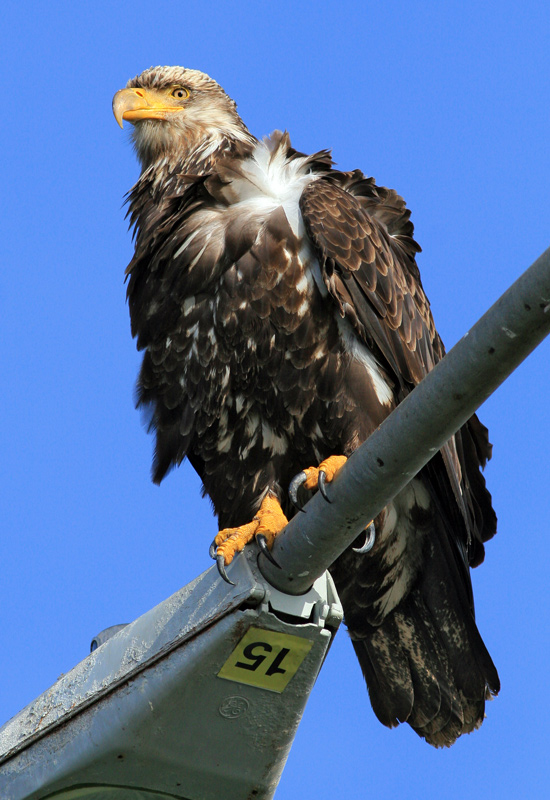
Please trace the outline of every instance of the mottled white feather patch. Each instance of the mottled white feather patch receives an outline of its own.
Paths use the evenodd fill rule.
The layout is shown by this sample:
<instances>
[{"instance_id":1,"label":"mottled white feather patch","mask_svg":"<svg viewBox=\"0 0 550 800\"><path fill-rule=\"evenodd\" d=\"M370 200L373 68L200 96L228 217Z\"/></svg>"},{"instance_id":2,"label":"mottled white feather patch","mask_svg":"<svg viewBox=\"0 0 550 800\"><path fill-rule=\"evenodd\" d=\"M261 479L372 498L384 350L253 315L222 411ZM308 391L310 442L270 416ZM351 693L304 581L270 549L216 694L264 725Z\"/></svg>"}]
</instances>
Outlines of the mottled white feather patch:
<instances>
[{"instance_id":1,"label":"mottled white feather patch","mask_svg":"<svg viewBox=\"0 0 550 800\"><path fill-rule=\"evenodd\" d=\"M246 418L245 431L247 436L255 437L257 435L260 425L260 419L258 413L252 413Z\"/></svg>"},{"instance_id":2,"label":"mottled white feather patch","mask_svg":"<svg viewBox=\"0 0 550 800\"><path fill-rule=\"evenodd\" d=\"M184 300L183 307L183 314L186 315L195 307L195 298L193 295L188 297Z\"/></svg>"},{"instance_id":3,"label":"mottled white feather patch","mask_svg":"<svg viewBox=\"0 0 550 800\"><path fill-rule=\"evenodd\" d=\"M287 441L285 437L278 436L268 424L264 421L262 421L262 443L263 447L270 450L274 454L279 454L284 455L287 451Z\"/></svg>"},{"instance_id":4,"label":"mottled white feather patch","mask_svg":"<svg viewBox=\"0 0 550 800\"><path fill-rule=\"evenodd\" d=\"M419 507L426 510L430 507L430 495L421 480L413 479L410 484L403 489L386 508L384 523L381 529L377 532L378 544L384 546L383 568L385 572L383 586L387 588L375 605L378 616L382 618L392 611L408 593L417 576L417 571L422 560L422 551L425 532L411 516L414 509Z\"/></svg>"},{"instance_id":5,"label":"mottled white feather patch","mask_svg":"<svg viewBox=\"0 0 550 800\"><path fill-rule=\"evenodd\" d=\"M210 236L209 236L205 242L201 249L197 254L191 261L188 266L188 269L191 270L198 262L204 253L207 247Z\"/></svg>"},{"instance_id":6,"label":"mottled white feather patch","mask_svg":"<svg viewBox=\"0 0 550 800\"><path fill-rule=\"evenodd\" d=\"M179 257L185 250L194 238L202 231L198 228L190 234L184 241L178 249L174 254L173 258Z\"/></svg>"},{"instance_id":7,"label":"mottled white feather patch","mask_svg":"<svg viewBox=\"0 0 550 800\"><path fill-rule=\"evenodd\" d=\"M251 156L242 163L243 176L236 177L231 184L231 192L236 203L253 203L257 212L267 214L282 206L293 233L298 237L303 237L305 230L299 206L299 201L304 189L309 183L318 177L311 172L306 158L297 158L289 160L285 149L281 148L272 149L274 144L267 139L257 143Z\"/></svg>"},{"instance_id":8,"label":"mottled white feather patch","mask_svg":"<svg viewBox=\"0 0 550 800\"><path fill-rule=\"evenodd\" d=\"M390 406L394 400L394 396L392 388L383 377L381 370L376 360L367 348L358 338L347 319L343 319L338 316L337 320L340 331L346 350L352 357L366 368L378 399L382 404Z\"/></svg>"},{"instance_id":9,"label":"mottled white feather patch","mask_svg":"<svg viewBox=\"0 0 550 800\"><path fill-rule=\"evenodd\" d=\"M225 436L219 439L217 445L217 451L220 453L226 453L230 451L233 437L233 433L230 433Z\"/></svg>"}]
</instances>

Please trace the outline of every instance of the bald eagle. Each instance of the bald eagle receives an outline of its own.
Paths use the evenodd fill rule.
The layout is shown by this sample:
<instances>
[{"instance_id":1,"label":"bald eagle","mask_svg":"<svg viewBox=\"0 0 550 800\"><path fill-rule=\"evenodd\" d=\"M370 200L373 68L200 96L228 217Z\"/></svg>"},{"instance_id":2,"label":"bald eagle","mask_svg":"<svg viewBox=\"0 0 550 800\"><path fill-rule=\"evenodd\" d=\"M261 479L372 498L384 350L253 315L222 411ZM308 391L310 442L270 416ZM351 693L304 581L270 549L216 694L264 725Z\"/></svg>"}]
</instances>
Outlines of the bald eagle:
<instances>
[{"instance_id":1,"label":"bald eagle","mask_svg":"<svg viewBox=\"0 0 550 800\"><path fill-rule=\"evenodd\" d=\"M266 550L294 512L287 488L296 502L331 479L344 461L444 355L414 257L419 249L403 198L358 171L336 171L327 150L306 156L292 148L288 134L277 131L260 141L250 133L224 89L202 72L177 67L148 68L113 97L116 121L130 120L142 174L129 194L129 216L135 231L135 253L126 271L132 331L144 356L138 382L138 405L147 411L156 440L152 479L157 482L187 457L199 475L222 528L214 541L221 570L254 537ZM346 623L378 718L389 727L405 721L432 746L447 746L482 723L486 699L500 690L497 672L475 624L469 568L483 561L484 543L496 532L496 518L481 470L491 453L487 431L474 416L374 521L374 546L348 548L331 569L344 609Z\"/></svg>"}]
</instances>

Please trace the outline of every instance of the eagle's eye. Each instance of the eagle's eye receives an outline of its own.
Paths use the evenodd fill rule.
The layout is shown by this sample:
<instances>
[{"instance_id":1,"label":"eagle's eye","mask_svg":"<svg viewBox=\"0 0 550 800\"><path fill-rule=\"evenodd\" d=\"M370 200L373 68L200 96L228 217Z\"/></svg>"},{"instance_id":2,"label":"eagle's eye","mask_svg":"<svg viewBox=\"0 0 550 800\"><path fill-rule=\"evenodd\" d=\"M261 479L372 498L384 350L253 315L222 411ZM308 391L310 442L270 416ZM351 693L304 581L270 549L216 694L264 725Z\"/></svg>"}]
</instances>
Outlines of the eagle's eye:
<instances>
[{"instance_id":1,"label":"eagle's eye","mask_svg":"<svg viewBox=\"0 0 550 800\"><path fill-rule=\"evenodd\" d=\"M177 87L171 92L171 96L177 99L185 99L190 96L189 95L189 91L186 89L182 87Z\"/></svg>"}]
</instances>

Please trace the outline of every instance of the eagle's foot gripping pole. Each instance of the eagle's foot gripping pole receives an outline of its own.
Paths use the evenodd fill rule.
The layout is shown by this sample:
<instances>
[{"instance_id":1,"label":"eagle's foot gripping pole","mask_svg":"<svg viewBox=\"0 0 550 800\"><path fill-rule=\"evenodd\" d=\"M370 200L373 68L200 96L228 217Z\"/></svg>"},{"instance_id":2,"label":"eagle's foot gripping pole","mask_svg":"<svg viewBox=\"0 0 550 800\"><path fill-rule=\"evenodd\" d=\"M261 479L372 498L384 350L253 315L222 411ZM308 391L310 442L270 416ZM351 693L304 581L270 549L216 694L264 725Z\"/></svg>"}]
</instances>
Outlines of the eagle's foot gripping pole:
<instances>
[{"instance_id":1,"label":"eagle's foot gripping pole","mask_svg":"<svg viewBox=\"0 0 550 800\"><path fill-rule=\"evenodd\" d=\"M225 528L218 532L210 548L210 556L216 560L219 572L222 578L229 583L234 583L228 578L225 568L233 559L236 553L242 551L245 546L255 538L260 549L272 563L278 566L270 551L276 537L284 528L288 522L277 499L271 495L267 495L264 499L257 514L251 522L236 528Z\"/></svg>"},{"instance_id":2,"label":"eagle's foot gripping pole","mask_svg":"<svg viewBox=\"0 0 550 800\"><path fill-rule=\"evenodd\" d=\"M292 502L300 511L304 511L298 500L298 490L303 487L308 490L313 490L318 488L325 500L330 503L326 488L326 484L331 482L347 460L346 456L338 456L334 455L322 461L319 467L309 467L294 477L289 486L289 495Z\"/></svg>"}]
</instances>

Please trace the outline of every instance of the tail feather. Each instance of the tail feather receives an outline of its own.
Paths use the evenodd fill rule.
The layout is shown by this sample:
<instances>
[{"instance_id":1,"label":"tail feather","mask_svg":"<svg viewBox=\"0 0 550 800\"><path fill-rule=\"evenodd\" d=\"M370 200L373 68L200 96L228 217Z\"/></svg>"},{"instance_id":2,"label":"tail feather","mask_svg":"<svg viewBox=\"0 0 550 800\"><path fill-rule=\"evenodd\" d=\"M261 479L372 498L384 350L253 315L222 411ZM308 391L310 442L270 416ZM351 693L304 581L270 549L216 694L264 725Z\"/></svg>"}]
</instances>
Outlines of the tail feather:
<instances>
[{"instance_id":1,"label":"tail feather","mask_svg":"<svg viewBox=\"0 0 550 800\"><path fill-rule=\"evenodd\" d=\"M422 573L408 595L377 626L364 621L364 616L357 613L349 583L342 590L342 599L352 641L365 678L374 712L383 724L392 727L407 721L417 734L436 747L450 746L461 734L471 732L483 722L486 699L500 690L497 671L477 629L466 586L449 538L440 530L427 543Z\"/></svg>"},{"instance_id":2,"label":"tail feather","mask_svg":"<svg viewBox=\"0 0 550 800\"><path fill-rule=\"evenodd\" d=\"M391 728L402 722L408 722L414 730L431 744L438 746L451 745L464 730L463 700L456 688L449 660L441 646L429 615L419 609L417 599L412 594L405 605L391 615L379 626L359 639L352 637L352 641L367 684L373 710L381 722Z\"/></svg>"},{"instance_id":3,"label":"tail feather","mask_svg":"<svg viewBox=\"0 0 550 800\"><path fill-rule=\"evenodd\" d=\"M398 630L393 618L382 628L373 628L368 638L355 638L352 633L352 642L366 681L373 710L381 722L391 728L408 719L414 707L414 689L406 652L400 647Z\"/></svg>"},{"instance_id":4,"label":"tail feather","mask_svg":"<svg viewBox=\"0 0 550 800\"><path fill-rule=\"evenodd\" d=\"M417 592L402 609L396 611L378 627L360 638L351 638L366 681L373 709L380 721L391 728L402 722L408 722L415 731L429 743L437 747L450 746L461 734L470 732L482 724L488 688L484 674L478 671L477 659L470 657L462 644L448 652L435 632L430 612L420 604ZM498 692L498 683L494 682L488 691ZM457 630L458 640L465 633ZM461 659L470 662L465 666L461 665Z\"/></svg>"}]
</instances>

